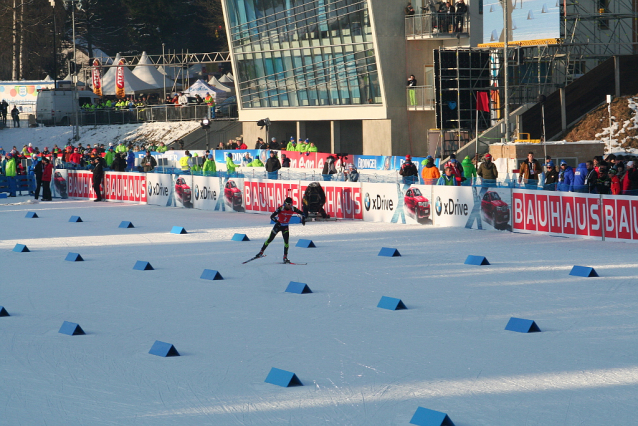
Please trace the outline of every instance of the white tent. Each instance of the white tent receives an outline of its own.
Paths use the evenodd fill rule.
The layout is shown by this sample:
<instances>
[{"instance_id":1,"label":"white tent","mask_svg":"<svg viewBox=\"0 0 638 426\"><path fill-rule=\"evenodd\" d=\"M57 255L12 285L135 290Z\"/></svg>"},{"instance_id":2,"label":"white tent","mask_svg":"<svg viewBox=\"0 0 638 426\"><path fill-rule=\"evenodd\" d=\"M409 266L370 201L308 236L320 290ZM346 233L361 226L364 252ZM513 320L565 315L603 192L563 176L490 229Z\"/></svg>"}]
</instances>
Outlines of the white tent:
<instances>
[{"instance_id":1,"label":"white tent","mask_svg":"<svg viewBox=\"0 0 638 426\"><path fill-rule=\"evenodd\" d=\"M78 74L77 79L77 86L86 86L86 84ZM70 73L62 80L67 81L73 81L73 77Z\"/></svg>"},{"instance_id":2,"label":"white tent","mask_svg":"<svg viewBox=\"0 0 638 426\"><path fill-rule=\"evenodd\" d=\"M49 82L54 80L49 76L51 75L47 75L44 79L43 81L46 81Z\"/></svg>"},{"instance_id":3,"label":"white tent","mask_svg":"<svg viewBox=\"0 0 638 426\"><path fill-rule=\"evenodd\" d=\"M230 72L226 74L226 77L232 81L234 82L235 80L233 75Z\"/></svg>"},{"instance_id":4,"label":"white tent","mask_svg":"<svg viewBox=\"0 0 638 426\"><path fill-rule=\"evenodd\" d=\"M130 69L126 66L124 66L125 93L128 95L130 94L151 91L156 91L158 88L144 82L134 75ZM116 89L115 83L118 67L112 66L102 78L102 91L104 95L111 96L115 95ZM120 60L120 55L118 54L115 59L114 63L117 64Z\"/></svg>"},{"instance_id":5,"label":"white tent","mask_svg":"<svg viewBox=\"0 0 638 426\"><path fill-rule=\"evenodd\" d=\"M187 93L193 96L197 94L204 98L206 97L207 93L210 93L214 98L217 103L222 100L228 97L228 92L222 90L215 87L211 86L204 81L199 79L188 89Z\"/></svg>"},{"instance_id":6,"label":"white tent","mask_svg":"<svg viewBox=\"0 0 638 426\"><path fill-rule=\"evenodd\" d=\"M170 90L173 86L173 80L168 77L165 77L150 61L146 52L143 52L137 66L132 72L132 74L144 82L156 88L164 88L164 80L166 80L166 87Z\"/></svg>"},{"instance_id":7,"label":"white tent","mask_svg":"<svg viewBox=\"0 0 638 426\"><path fill-rule=\"evenodd\" d=\"M233 88L228 87L221 83L213 76L212 75L208 82L208 84L224 91L228 93L233 93L234 91L234 86L233 84Z\"/></svg>"},{"instance_id":8,"label":"white tent","mask_svg":"<svg viewBox=\"0 0 638 426\"><path fill-rule=\"evenodd\" d=\"M185 70L180 68L179 66L170 66L166 67L160 66L158 69L159 72L174 80L179 81L183 78L187 79L196 77L196 73L195 70L190 68Z\"/></svg>"},{"instance_id":9,"label":"white tent","mask_svg":"<svg viewBox=\"0 0 638 426\"><path fill-rule=\"evenodd\" d=\"M223 84L228 84L226 85L232 86L233 84L233 80L229 79L227 75L224 75L218 79L219 82Z\"/></svg>"}]
</instances>

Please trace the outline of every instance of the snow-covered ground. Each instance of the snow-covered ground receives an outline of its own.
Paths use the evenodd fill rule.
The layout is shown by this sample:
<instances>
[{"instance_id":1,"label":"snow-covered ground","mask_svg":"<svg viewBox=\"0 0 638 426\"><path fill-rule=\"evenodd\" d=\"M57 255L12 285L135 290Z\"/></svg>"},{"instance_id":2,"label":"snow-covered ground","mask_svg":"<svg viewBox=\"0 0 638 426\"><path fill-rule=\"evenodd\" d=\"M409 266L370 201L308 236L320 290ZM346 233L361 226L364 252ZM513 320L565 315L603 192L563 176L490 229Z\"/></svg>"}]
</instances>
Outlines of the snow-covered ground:
<instances>
[{"instance_id":1,"label":"snow-covered ground","mask_svg":"<svg viewBox=\"0 0 638 426\"><path fill-rule=\"evenodd\" d=\"M447 413L457 426L501 426L632 425L638 411L638 336L637 259L631 245L486 231L345 221L291 226L290 258L308 266L280 265L283 244L280 235L268 249L266 258L241 265L258 251L271 229L267 216L82 201L57 201L32 205L10 205L28 198L0 200L1 235L0 248L0 303L12 316L0 318L0 425L217 425L408 425L418 405ZM263 382L273 366L296 373L304 387L283 388ZM534 319L543 332L523 334L503 330L510 317ZM173 343L182 356L164 359L148 353L155 340ZM395 312L375 307L382 296L401 298L409 309ZM602 278L578 278L567 275L573 265L594 266ZM79 323L88 335L72 337L57 333L64 320ZM301 295L283 292L290 281L306 282L314 293ZM462 264L467 254L485 255L493 265L480 267ZM219 269L225 281L206 281L199 278L204 269ZM376 256L382 246L399 248L402 258L386 258ZM155 271L133 271L135 260L150 261ZM313 239L318 248L304 249L294 247L299 238ZM86 261L75 263L63 261L68 252L79 252ZM247 233L251 242L229 241L235 232ZM12 253L15 243L27 244L32 253ZM173 225L185 226L188 235L169 234ZM133 221L134 229L117 228L122 220ZM68 223L70 215L80 215L84 223ZM39 219L25 219L26 211L37 211Z\"/></svg>"},{"instance_id":2,"label":"snow-covered ground","mask_svg":"<svg viewBox=\"0 0 638 426\"><path fill-rule=\"evenodd\" d=\"M81 139L78 141L83 144L103 144L107 146L111 142L116 144L120 141L129 142L140 140L168 144L200 127L199 122L160 122L152 123L100 126L80 126ZM55 143L62 148L73 139L73 127L68 127L6 128L0 132L0 147L8 151L15 145L20 151L24 145L30 143L41 150L45 147L52 149Z\"/></svg>"}]
</instances>

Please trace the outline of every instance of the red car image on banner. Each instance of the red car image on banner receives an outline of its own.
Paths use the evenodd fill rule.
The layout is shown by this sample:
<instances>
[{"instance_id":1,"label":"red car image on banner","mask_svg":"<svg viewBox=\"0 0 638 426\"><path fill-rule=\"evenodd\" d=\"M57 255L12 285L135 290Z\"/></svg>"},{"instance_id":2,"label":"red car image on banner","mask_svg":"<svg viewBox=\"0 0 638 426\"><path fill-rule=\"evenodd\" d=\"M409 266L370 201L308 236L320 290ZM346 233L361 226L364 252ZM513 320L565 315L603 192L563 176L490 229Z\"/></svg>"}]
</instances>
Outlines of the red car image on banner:
<instances>
[{"instance_id":1,"label":"red car image on banner","mask_svg":"<svg viewBox=\"0 0 638 426\"><path fill-rule=\"evenodd\" d=\"M105 177L102 186L103 196L106 200L113 201L120 201L142 203L146 203L147 199L146 182L146 175L142 174L126 173L105 173ZM68 171L68 196L75 198L95 198L95 194L92 187L92 173L88 172Z\"/></svg>"}]
</instances>

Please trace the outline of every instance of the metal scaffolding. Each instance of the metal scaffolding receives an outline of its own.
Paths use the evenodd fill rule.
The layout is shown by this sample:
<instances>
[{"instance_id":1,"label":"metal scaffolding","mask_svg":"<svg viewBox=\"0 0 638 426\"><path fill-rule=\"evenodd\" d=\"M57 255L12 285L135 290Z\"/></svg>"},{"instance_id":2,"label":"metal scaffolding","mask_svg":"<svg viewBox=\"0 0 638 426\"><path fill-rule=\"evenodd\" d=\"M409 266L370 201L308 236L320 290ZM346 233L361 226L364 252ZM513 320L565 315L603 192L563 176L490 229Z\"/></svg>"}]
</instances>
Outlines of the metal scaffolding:
<instances>
[{"instance_id":1,"label":"metal scaffolding","mask_svg":"<svg viewBox=\"0 0 638 426\"><path fill-rule=\"evenodd\" d=\"M540 95L548 95L565 86L612 56L637 54L638 53L636 0L587 0L564 3L560 2L561 17L560 38L542 45L529 45L511 43L508 50L509 84L509 105L515 107L530 103L535 103ZM504 97L503 85L503 51L502 46L489 47L492 58L492 88L501 95L492 97L492 107L498 111L492 119L502 118L505 103L498 101Z\"/></svg>"}]
</instances>

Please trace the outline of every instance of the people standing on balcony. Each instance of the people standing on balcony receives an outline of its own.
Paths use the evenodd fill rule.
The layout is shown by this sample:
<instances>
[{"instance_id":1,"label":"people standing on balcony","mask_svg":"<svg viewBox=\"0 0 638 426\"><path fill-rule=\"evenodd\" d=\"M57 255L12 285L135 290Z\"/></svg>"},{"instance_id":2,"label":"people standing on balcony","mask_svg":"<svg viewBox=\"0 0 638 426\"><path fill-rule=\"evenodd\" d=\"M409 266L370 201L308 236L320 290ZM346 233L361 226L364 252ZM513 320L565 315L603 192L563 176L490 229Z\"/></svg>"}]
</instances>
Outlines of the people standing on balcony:
<instances>
[{"instance_id":1,"label":"people standing on balcony","mask_svg":"<svg viewBox=\"0 0 638 426\"><path fill-rule=\"evenodd\" d=\"M467 5L464 2L464 0L458 0L455 5L456 16L455 19L455 32L464 32L463 28L464 26L464 19L465 15L468 11Z\"/></svg>"},{"instance_id":2,"label":"people standing on balcony","mask_svg":"<svg viewBox=\"0 0 638 426\"><path fill-rule=\"evenodd\" d=\"M408 2L407 7L406 5L405 12L406 16L411 16L415 15L415 11L411 3L412 2Z\"/></svg>"},{"instance_id":3,"label":"people standing on balcony","mask_svg":"<svg viewBox=\"0 0 638 426\"><path fill-rule=\"evenodd\" d=\"M407 81L408 93L409 93L410 105L415 107L416 103L416 91L417 81L414 75L410 75Z\"/></svg>"},{"instance_id":4,"label":"people standing on balcony","mask_svg":"<svg viewBox=\"0 0 638 426\"><path fill-rule=\"evenodd\" d=\"M446 4L446 13L447 15L445 19L446 23L445 26L445 30L444 32L448 33L453 31L455 8L451 1L447 1Z\"/></svg>"}]
</instances>

